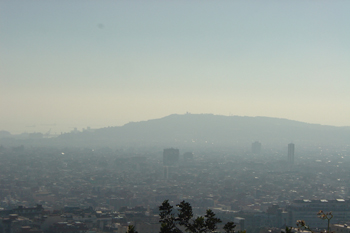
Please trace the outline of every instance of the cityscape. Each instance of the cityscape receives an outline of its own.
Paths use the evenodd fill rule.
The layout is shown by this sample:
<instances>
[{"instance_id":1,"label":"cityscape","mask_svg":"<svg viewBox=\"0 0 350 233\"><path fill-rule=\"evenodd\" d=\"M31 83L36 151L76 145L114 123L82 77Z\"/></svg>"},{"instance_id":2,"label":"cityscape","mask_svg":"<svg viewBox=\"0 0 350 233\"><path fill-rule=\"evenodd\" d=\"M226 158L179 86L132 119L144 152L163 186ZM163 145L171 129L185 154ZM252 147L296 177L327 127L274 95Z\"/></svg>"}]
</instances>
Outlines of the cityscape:
<instances>
[{"instance_id":1,"label":"cityscape","mask_svg":"<svg viewBox=\"0 0 350 233\"><path fill-rule=\"evenodd\" d=\"M0 0L0 233L308 233L350 233L350 51L350 1L335 0L281 1L184 0L168 1L96 0L51 1Z\"/></svg>"},{"instance_id":2,"label":"cityscape","mask_svg":"<svg viewBox=\"0 0 350 233\"><path fill-rule=\"evenodd\" d=\"M350 179L348 169L350 162L350 151L348 146L336 147L329 145L314 147L301 146L293 142L268 147L261 141L254 141L242 147L205 147L199 146L192 150L175 147L163 148L158 146L102 147L91 148L85 147L32 146L22 138L16 139L3 138L2 142L11 142L10 146L2 145L0 149L1 162L0 167L1 183L0 187L2 226L2 232L21 232L30 229L34 232L63 232L62 229L72 229L68 232L126 232L130 224L139 232L158 232L160 228L159 217L159 207L165 199L174 206L184 200L190 203L196 216L204 215L207 209L211 209L222 221L233 221L236 225L235 231L245 230L249 232L279 232L287 227L296 227L297 220L303 220L313 229L327 229L327 222L317 217L317 211L332 211L332 229L346 229L350 216ZM56 140L42 136L39 140ZM15 146L14 142L27 144ZM177 117L188 117L186 114Z\"/></svg>"}]
</instances>

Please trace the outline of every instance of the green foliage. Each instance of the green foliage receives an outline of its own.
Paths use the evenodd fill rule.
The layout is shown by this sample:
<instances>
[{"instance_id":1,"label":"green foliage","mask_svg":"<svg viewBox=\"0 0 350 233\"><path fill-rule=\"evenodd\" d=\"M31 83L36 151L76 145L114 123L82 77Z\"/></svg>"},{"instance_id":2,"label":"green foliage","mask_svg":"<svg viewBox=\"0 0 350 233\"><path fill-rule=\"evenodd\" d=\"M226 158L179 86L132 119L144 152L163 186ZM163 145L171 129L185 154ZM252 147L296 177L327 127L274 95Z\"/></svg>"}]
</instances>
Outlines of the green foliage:
<instances>
[{"instance_id":1,"label":"green foliage","mask_svg":"<svg viewBox=\"0 0 350 233\"><path fill-rule=\"evenodd\" d=\"M161 206L159 206L160 214L159 213L160 218L159 223L160 221L161 225L160 233L179 233L181 232L176 225L176 219L173 213L172 214L173 208L174 207L170 205L168 201L169 200L167 200L163 202Z\"/></svg>"},{"instance_id":2,"label":"green foliage","mask_svg":"<svg viewBox=\"0 0 350 233\"><path fill-rule=\"evenodd\" d=\"M292 233L292 229L294 228L290 227L287 227L286 225L285 232L286 233Z\"/></svg>"},{"instance_id":3,"label":"green foliage","mask_svg":"<svg viewBox=\"0 0 350 233\"><path fill-rule=\"evenodd\" d=\"M160 233L182 233L179 227L183 227L185 230L185 232L196 233L201 233L214 232L217 228L217 224L222 222L220 219L215 217L215 213L209 209L207 210L205 215L195 218L193 217L193 213L191 205L187 202L183 201L177 205L178 209L178 213L176 216L173 212L173 208L166 199L159 208L160 212L160 220L161 226ZM225 223L224 229L226 233L234 233L234 229L236 225L232 222Z\"/></svg>"},{"instance_id":4,"label":"green foliage","mask_svg":"<svg viewBox=\"0 0 350 233\"><path fill-rule=\"evenodd\" d=\"M225 233L234 233L234 228L237 226L232 222L228 222L224 225L223 229L225 230ZM240 231L243 233L245 233L245 229L244 231Z\"/></svg>"},{"instance_id":5,"label":"green foliage","mask_svg":"<svg viewBox=\"0 0 350 233\"><path fill-rule=\"evenodd\" d=\"M205 223L206 228L210 231L215 231L217 228L217 224L223 222L220 219L215 217L215 213L211 210L209 209L206 211L205 220L206 218Z\"/></svg>"},{"instance_id":6,"label":"green foliage","mask_svg":"<svg viewBox=\"0 0 350 233\"><path fill-rule=\"evenodd\" d=\"M193 213L191 205L187 202L183 201L181 203L176 206L179 207L178 212L179 212L178 215L179 224L186 227L186 228L190 226L188 224L193 217Z\"/></svg>"},{"instance_id":7,"label":"green foliage","mask_svg":"<svg viewBox=\"0 0 350 233\"><path fill-rule=\"evenodd\" d=\"M296 226L297 225L299 231L302 230L308 231L312 232L312 231L308 225L307 226L304 220L297 220Z\"/></svg>"},{"instance_id":8,"label":"green foliage","mask_svg":"<svg viewBox=\"0 0 350 233\"><path fill-rule=\"evenodd\" d=\"M127 233L139 233L134 229L136 228L132 225L129 225L128 228Z\"/></svg>"}]
</instances>

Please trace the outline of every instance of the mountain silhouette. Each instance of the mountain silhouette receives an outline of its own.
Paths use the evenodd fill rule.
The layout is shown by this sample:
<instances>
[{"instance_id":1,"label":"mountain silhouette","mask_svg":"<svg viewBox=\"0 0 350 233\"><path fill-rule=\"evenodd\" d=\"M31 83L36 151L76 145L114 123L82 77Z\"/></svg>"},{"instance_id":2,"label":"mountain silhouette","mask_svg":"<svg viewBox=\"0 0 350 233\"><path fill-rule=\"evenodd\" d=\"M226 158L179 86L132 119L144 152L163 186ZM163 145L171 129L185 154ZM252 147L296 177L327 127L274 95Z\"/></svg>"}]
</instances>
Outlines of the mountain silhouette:
<instances>
[{"instance_id":1,"label":"mountain silhouette","mask_svg":"<svg viewBox=\"0 0 350 233\"><path fill-rule=\"evenodd\" d=\"M203 145L207 144L224 145L237 145L250 143L256 140L260 141L265 144L285 144L291 142L306 144L315 144L348 145L350 138L350 127L341 127L313 124L278 118L264 117L231 116L227 116L208 114L174 114L162 118L138 122L131 122L122 126L110 127L96 129L92 132L85 132L66 133L59 136L57 140L64 141L67 143L87 143L91 145L107 144L118 145L149 145L180 146L183 144L190 144Z\"/></svg>"}]
</instances>

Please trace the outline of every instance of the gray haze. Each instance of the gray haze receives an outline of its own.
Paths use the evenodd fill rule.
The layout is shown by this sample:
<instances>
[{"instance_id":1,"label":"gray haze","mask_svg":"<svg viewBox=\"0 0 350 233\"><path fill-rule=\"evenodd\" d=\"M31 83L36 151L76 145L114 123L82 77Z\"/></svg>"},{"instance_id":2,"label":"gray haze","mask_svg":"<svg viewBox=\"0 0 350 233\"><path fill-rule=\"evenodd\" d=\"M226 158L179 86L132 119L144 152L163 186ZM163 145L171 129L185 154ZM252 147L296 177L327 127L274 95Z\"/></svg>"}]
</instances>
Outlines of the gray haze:
<instances>
[{"instance_id":1,"label":"gray haze","mask_svg":"<svg viewBox=\"0 0 350 233\"><path fill-rule=\"evenodd\" d=\"M330 232L349 232L350 220L350 67L350 1L184 1L80 1L38 1L15 0L0 2L0 201L0 233L62 233L101 233L112 232L125 233L129 225L134 225L139 233L159 232L159 207L165 199L174 206L184 200L192 204L194 216L204 215L209 207L223 222L235 221L235 231L245 230L249 233L280 233L288 227L296 227L296 220L303 220L315 232L325 231L328 222L317 217L320 210L333 214ZM220 223L217 230L223 231Z\"/></svg>"}]
</instances>

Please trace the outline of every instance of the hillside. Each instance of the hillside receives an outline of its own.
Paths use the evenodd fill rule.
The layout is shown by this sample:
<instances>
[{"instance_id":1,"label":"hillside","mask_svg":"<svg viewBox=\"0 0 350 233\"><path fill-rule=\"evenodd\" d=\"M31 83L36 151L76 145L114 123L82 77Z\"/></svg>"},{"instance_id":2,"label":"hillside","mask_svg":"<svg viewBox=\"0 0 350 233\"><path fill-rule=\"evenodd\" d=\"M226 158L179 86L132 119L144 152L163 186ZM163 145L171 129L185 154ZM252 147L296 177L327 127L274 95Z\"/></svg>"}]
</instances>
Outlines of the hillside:
<instances>
[{"instance_id":1,"label":"hillside","mask_svg":"<svg viewBox=\"0 0 350 233\"><path fill-rule=\"evenodd\" d=\"M174 114L162 118L145 121L128 123L122 126L97 129L92 132L67 133L58 137L57 140L73 143L87 143L97 145L100 143L104 144L108 142L117 145L164 145L175 146L183 144L194 144L199 145L203 144L230 145L245 143L250 143L256 140L270 144L292 142L306 144L331 144L344 145L349 144L350 136L350 127L340 127L312 124L284 119L265 117L226 116L207 114L186 114L182 115Z\"/></svg>"}]
</instances>

